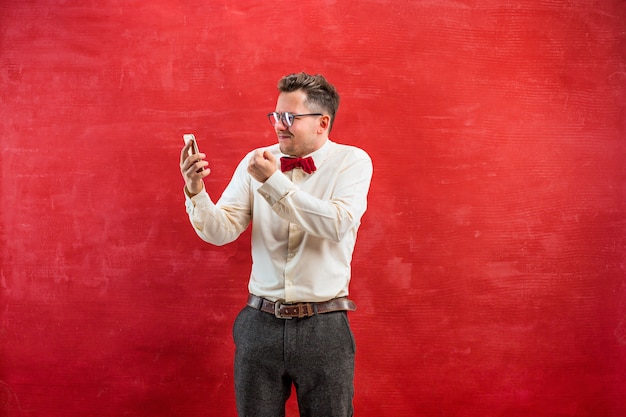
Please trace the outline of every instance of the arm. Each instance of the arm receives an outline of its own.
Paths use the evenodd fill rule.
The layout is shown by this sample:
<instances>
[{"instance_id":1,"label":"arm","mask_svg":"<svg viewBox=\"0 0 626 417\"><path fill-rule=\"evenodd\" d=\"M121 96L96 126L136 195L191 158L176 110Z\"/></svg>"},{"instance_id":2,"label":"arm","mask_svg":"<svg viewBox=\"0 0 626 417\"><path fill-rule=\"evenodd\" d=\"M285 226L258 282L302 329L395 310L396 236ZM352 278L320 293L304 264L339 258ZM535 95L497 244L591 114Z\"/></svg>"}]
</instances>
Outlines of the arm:
<instances>
[{"instance_id":1,"label":"arm","mask_svg":"<svg viewBox=\"0 0 626 417\"><path fill-rule=\"evenodd\" d=\"M289 222L296 223L308 233L318 237L335 241L340 241L349 231L358 226L367 206L367 195L371 180L373 169L371 160L365 152L353 147L350 152L341 159L336 158L331 161L326 161L333 166L332 171L318 172L312 175L324 175L324 183L315 188L315 195L304 191L279 172L273 173L258 190L261 195L278 215Z\"/></svg>"},{"instance_id":2,"label":"arm","mask_svg":"<svg viewBox=\"0 0 626 417\"><path fill-rule=\"evenodd\" d=\"M243 160L236 170L234 175L217 204L213 203L205 189L202 179L208 175L210 171L206 168L204 171L196 172L200 167L207 167L208 163L204 161L205 155L201 154L186 156L187 145L181 154L181 171L185 180L186 209L195 231L204 241L217 245L223 245L234 241L249 225L251 218L251 207L249 185L249 178L246 172L246 164Z\"/></svg>"}]
</instances>

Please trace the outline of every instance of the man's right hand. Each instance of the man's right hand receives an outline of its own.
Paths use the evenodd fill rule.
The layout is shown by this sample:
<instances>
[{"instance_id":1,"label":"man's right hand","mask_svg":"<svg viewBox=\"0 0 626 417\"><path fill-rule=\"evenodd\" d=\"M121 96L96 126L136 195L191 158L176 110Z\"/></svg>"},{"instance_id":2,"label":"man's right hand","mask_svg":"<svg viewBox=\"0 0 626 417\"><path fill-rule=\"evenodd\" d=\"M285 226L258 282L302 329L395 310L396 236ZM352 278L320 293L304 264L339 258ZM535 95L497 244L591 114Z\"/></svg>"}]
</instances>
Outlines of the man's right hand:
<instances>
[{"instance_id":1,"label":"man's right hand","mask_svg":"<svg viewBox=\"0 0 626 417\"><path fill-rule=\"evenodd\" d=\"M191 140L181 149L180 164L180 170L185 182L186 189L190 196L193 196L199 193L204 187L203 179L210 174L209 163L203 159L207 156L202 153L188 155L191 147Z\"/></svg>"}]
</instances>

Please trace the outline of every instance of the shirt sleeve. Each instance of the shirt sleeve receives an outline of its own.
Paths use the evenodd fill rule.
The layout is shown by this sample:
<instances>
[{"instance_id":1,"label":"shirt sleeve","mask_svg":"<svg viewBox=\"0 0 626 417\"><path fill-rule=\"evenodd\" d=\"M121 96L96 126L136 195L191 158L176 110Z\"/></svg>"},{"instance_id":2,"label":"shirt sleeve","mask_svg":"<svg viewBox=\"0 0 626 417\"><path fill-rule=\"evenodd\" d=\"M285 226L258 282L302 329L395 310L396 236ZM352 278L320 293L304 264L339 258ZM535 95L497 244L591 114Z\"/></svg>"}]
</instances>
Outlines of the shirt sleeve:
<instances>
[{"instance_id":1,"label":"shirt sleeve","mask_svg":"<svg viewBox=\"0 0 626 417\"><path fill-rule=\"evenodd\" d=\"M247 171L247 157L238 166L230 182L217 203L213 203L205 188L197 195L190 197L185 193L186 199L185 205L191 223L199 237L209 243L220 246L232 242L237 239L250 223L251 216L250 180Z\"/></svg>"},{"instance_id":2,"label":"shirt sleeve","mask_svg":"<svg viewBox=\"0 0 626 417\"><path fill-rule=\"evenodd\" d=\"M275 172L258 190L259 193L278 215L288 221L299 225L306 232L318 237L338 242L352 229L358 226L367 206L367 196L373 171L371 158L363 151L355 147L348 157L344 158L340 165L329 169L334 169L328 185L332 190L328 199L318 198L304 191L279 171ZM318 171L312 175L322 174Z\"/></svg>"}]
</instances>

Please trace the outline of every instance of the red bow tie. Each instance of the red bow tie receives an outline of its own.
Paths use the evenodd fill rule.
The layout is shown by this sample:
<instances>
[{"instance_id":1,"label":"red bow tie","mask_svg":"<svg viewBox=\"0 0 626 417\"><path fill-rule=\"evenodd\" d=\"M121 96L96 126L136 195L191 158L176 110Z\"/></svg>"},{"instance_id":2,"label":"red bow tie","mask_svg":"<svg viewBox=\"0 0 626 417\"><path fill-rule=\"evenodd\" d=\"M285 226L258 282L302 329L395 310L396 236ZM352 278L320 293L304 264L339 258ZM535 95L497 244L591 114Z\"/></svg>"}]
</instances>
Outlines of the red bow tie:
<instances>
[{"instance_id":1,"label":"red bow tie","mask_svg":"<svg viewBox=\"0 0 626 417\"><path fill-rule=\"evenodd\" d=\"M281 171L284 172L289 171L295 168L301 168L305 173L310 174L316 171L316 167L312 157L308 156L310 157L302 158L299 157L297 158L281 157Z\"/></svg>"}]
</instances>

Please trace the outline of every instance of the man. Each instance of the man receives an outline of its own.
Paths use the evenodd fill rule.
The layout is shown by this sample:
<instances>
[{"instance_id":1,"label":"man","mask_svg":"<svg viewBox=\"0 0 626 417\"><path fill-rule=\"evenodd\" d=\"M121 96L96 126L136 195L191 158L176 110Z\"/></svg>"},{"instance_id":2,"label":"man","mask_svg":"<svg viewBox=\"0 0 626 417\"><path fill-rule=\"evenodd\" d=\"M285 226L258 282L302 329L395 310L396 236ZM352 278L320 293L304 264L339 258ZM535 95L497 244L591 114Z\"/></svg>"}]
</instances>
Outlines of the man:
<instances>
[{"instance_id":1,"label":"man","mask_svg":"<svg viewBox=\"0 0 626 417\"><path fill-rule=\"evenodd\" d=\"M203 153L188 156L189 144L182 149L180 166L185 182L186 208L195 231L204 240L218 246L234 241L251 223L252 257L248 302L235 320L233 334L236 347L234 370L237 409L240 417L276 417L285 415L285 403L294 384L301 416L320 417L347 417L353 415L354 342L346 313L356 307L347 297L351 271L350 265L360 221L366 209L368 192L373 169L370 157L362 149L332 142L329 137L339 103L339 95L323 76L301 73L284 76L278 83L279 94L275 111L268 115L278 139L278 144L250 152L239 164L230 182L217 203L213 203L204 188L203 180L210 172Z\"/></svg>"}]
</instances>

